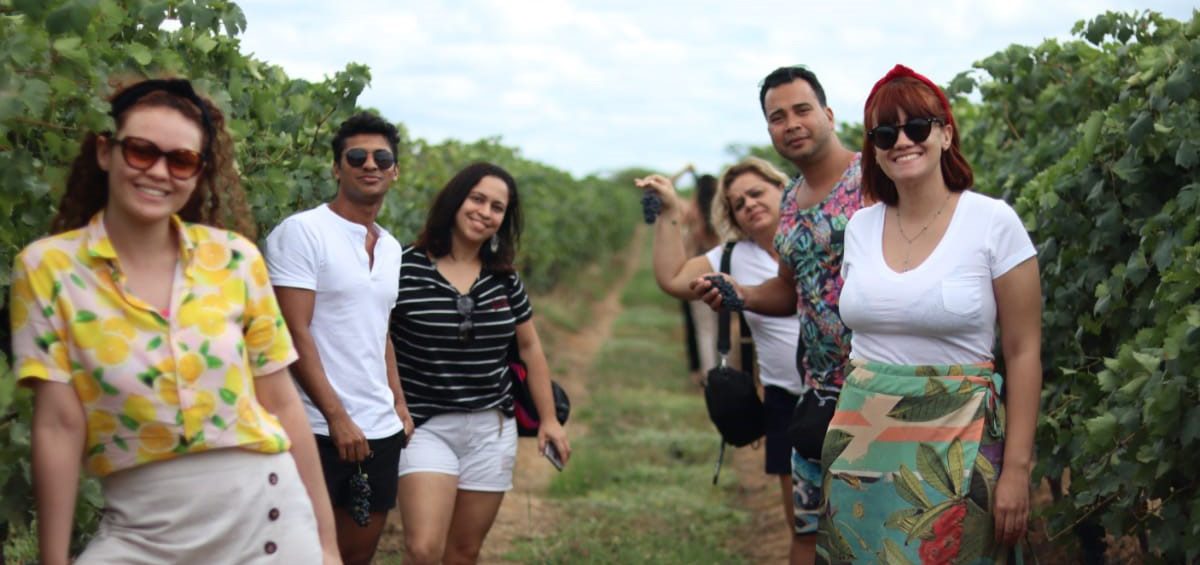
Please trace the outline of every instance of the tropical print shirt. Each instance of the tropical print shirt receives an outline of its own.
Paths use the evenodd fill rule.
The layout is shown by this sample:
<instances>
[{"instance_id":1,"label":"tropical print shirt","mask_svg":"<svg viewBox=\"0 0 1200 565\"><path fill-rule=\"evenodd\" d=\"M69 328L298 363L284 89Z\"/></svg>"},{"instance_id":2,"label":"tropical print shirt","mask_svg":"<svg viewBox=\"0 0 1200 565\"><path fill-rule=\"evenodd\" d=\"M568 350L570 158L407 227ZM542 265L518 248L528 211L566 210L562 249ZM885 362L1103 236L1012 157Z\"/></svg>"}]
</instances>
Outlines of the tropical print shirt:
<instances>
[{"instance_id":1,"label":"tropical print shirt","mask_svg":"<svg viewBox=\"0 0 1200 565\"><path fill-rule=\"evenodd\" d=\"M841 389L850 348L851 334L842 322L838 309L838 301L843 283L840 272L843 258L845 228L853 214L862 207L861 178L861 153L856 153L850 164L830 193L822 202L811 208L800 208L797 202L798 189L804 180L799 175L784 191L780 212L780 220L774 242L781 261L794 272L797 297L797 312L800 319L800 337L797 363L807 388L834 391Z\"/></svg>"},{"instance_id":2,"label":"tropical print shirt","mask_svg":"<svg viewBox=\"0 0 1200 565\"><path fill-rule=\"evenodd\" d=\"M106 232L101 211L82 228L41 239L27 246L15 260L10 304L13 347L17 377L72 384L88 418L85 463L88 472L99 477L134 466L210 449L236 446L258 452L275 453L289 450L290 442L278 420L255 400L253 378L281 370L297 358L273 293L264 261L253 243L232 232L171 219L180 241L180 260L176 268L169 311L160 312L128 291L117 255Z\"/></svg>"}]
</instances>

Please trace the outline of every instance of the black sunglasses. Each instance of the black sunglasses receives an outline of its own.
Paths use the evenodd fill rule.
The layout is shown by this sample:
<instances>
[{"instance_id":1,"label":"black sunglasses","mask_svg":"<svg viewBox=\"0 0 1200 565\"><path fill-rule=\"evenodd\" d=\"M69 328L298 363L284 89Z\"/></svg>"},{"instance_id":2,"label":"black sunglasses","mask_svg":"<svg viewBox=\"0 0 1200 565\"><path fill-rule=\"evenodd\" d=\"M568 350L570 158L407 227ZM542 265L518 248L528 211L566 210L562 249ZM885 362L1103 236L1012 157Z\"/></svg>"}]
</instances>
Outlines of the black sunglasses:
<instances>
[{"instance_id":1,"label":"black sunglasses","mask_svg":"<svg viewBox=\"0 0 1200 565\"><path fill-rule=\"evenodd\" d=\"M915 143L924 142L930 135L933 124L940 124L944 122L939 118L911 118L906 124L884 125L877 126L866 133L877 148L887 150L895 146L898 139L900 130L902 130L908 139Z\"/></svg>"},{"instance_id":2,"label":"black sunglasses","mask_svg":"<svg viewBox=\"0 0 1200 565\"><path fill-rule=\"evenodd\" d=\"M381 170L389 170L395 163L395 158L391 152L385 149L377 149L370 153L377 167ZM368 150L361 148L353 148L345 151L345 161L351 166L357 168L364 166L368 156Z\"/></svg>"},{"instance_id":3,"label":"black sunglasses","mask_svg":"<svg viewBox=\"0 0 1200 565\"><path fill-rule=\"evenodd\" d=\"M471 317L475 306L475 301L469 296L464 295L458 297L456 304L457 312L465 318L459 323L458 330L458 335L461 342L469 344L473 341L474 335L473 329L474 327Z\"/></svg>"},{"instance_id":4,"label":"black sunglasses","mask_svg":"<svg viewBox=\"0 0 1200 565\"><path fill-rule=\"evenodd\" d=\"M113 139L114 143L120 146L123 159L128 166L140 171L145 171L151 168L162 158L166 158L167 170L171 177L180 180L186 180L195 177L202 170L204 161L203 157L199 152L183 149L164 151L151 141L140 137L128 136L122 139Z\"/></svg>"}]
</instances>

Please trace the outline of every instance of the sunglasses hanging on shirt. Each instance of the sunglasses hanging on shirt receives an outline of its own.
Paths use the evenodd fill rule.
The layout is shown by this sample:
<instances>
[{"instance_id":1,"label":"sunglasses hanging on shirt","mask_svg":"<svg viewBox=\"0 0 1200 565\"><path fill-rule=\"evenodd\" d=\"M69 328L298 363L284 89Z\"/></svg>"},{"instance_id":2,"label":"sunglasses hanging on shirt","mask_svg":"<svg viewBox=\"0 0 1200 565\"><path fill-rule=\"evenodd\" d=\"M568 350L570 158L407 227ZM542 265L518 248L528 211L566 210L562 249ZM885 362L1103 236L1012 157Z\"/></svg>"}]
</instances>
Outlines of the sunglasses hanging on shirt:
<instances>
[{"instance_id":1,"label":"sunglasses hanging on shirt","mask_svg":"<svg viewBox=\"0 0 1200 565\"><path fill-rule=\"evenodd\" d=\"M878 126L868 131L867 136L874 144L877 149L887 150L893 148L898 140L899 133L902 129L907 138L914 143L924 142L929 136L935 123L942 125L943 121L939 118L911 118L905 124L882 125Z\"/></svg>"},{"instance_id":2,"label":"sunglasses hanging on shirt","mask_svg":"<svg viewBox=\"0 0 1200 565\"><path fill-rule=\"evenodd\" d=\"M464 317L458 327L458 336L460 341L464 343L469 344L474 340L474 326L471 317L475 306L475 302L471 296L462 295L457 298L456 305L459 314Z\"/></svg>"}]
</instances>

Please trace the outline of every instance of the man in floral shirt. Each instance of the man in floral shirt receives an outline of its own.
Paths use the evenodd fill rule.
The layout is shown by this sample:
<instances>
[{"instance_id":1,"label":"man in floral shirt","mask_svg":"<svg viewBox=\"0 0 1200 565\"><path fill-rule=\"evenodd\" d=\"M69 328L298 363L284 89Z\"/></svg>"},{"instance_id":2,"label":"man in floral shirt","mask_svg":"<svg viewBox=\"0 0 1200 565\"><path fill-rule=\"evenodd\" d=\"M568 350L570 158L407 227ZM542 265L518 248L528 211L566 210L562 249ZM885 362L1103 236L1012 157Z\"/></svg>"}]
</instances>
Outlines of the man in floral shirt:
<instances>
[{"instance_id":1,"label":"man in floral shirt","mask_svg":"<svg viewBox=\"0 0 1200 565\"><path fill-rule=\"evenodd\" d=\"M802 171L785 190L780 210L780 221L774 244L779 256L779 275L755 287L739 288L747 309L766 315L798 314L801 324L796 363L808 389L800 403L817 408L824 416L815 420L827 424L844 378L844 368L850 348L850 333L842 323L837 306L842 284L841 267L845 226L855 211L862 207L860 154L844 148L836 134L833 110L827 106L825 93L814 73L801 65L776 69L763 80L760 90L760 103L775 150ZM792 563L808 563L813 560L821 496L820 451L806 453L792 452L792 472L795 533L790 554ZM719 293L709 291L708 282L697 281L695 287L715 309L720 305ZM824 427L810 432L823 438Z\"/></svg>"}]
</instances>

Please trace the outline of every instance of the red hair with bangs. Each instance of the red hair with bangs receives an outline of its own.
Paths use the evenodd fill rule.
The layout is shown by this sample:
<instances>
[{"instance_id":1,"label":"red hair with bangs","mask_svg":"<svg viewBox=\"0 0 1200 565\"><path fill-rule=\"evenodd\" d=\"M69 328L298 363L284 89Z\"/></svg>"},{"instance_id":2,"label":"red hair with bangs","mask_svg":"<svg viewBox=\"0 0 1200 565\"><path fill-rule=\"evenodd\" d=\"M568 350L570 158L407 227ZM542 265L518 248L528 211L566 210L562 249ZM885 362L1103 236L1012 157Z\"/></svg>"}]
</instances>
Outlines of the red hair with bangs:
<instances>
[{"instance_id":1,"label":"red hair with bangs","mask_svg":"<svg viewBox=\"0 0 1200 565\"><path fill-rule=\"evenodd\" d=\"M948 107L943 105L940 97L928 85L913 77L903 76L882 84L871 96L864 111L864 131L869 131L880 123L897 124L901 109L909 118L920 117L938 118L945 124L952 126L951 146L941 154L940 169L947 187L953 192L960 192L973 186L973 171L960 150L958 128ZM897 205L899 197L895 184L877 163L874 142L864 133L862 157L862 191L867 198L893 206Z\"/></svg>"}]
</instances>

